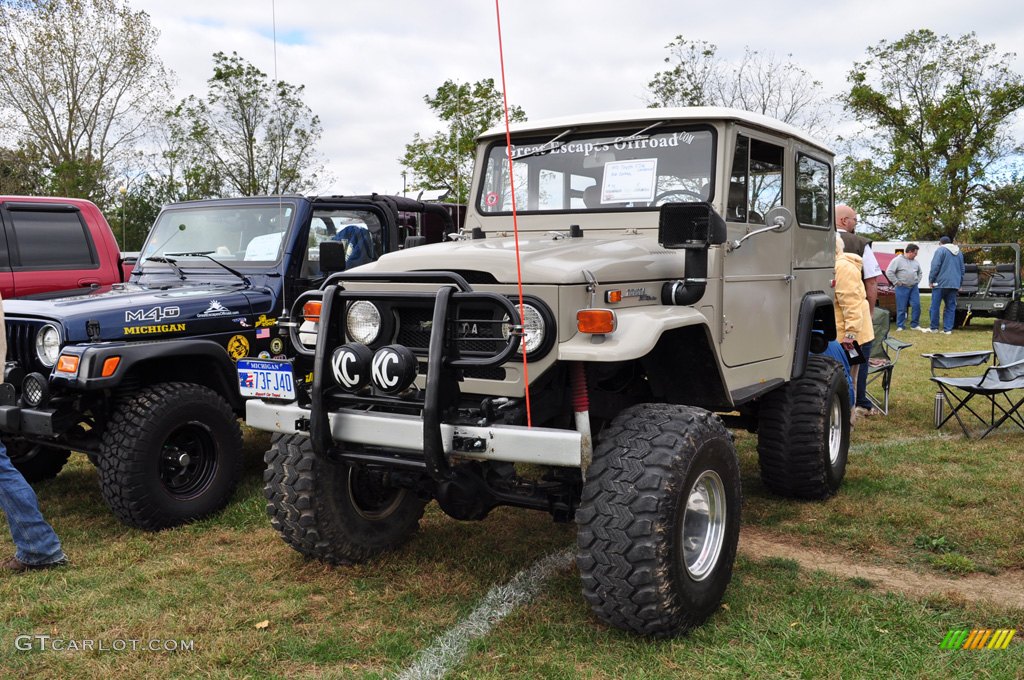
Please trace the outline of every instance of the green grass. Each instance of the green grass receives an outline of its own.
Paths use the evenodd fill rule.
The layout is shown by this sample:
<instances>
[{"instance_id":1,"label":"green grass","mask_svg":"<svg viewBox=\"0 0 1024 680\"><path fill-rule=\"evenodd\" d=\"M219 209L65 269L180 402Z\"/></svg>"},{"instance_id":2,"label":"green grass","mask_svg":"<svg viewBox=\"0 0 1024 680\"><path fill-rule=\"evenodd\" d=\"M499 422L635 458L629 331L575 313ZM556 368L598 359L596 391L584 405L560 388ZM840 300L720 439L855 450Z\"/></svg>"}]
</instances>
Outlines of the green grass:
<instances>
[{"instance_id":1,"label":"green grass","mask_svg":"<svg viewBox=\"0 0 1024 680\"><path fill-rule=\"evenodd\" d=\"M305 560L280 540L265 517L261 473L265 434L248 433L245 480L227 510L192 526L148 534L119 525L102 503L93 466L78 454L58 478L37 487L44 513L60 534L73 566L55 571L0 577L0 673L5 677L389 677L413 661L417 652L474 608L489 588L574 540L573 527L554 524L542 513L501 508L481 523L458 523L430 505L420 531L406 548L362 566L335 568ZM1024 612L943 595L918 600L880 591L871 581L806 571L790 560L740 558L722 610L689 636L670 641L647 641L598 624L581 599L576 571L558 574L533 603L515 612L487 637L474 643L467 659L452 675L465 678L898 677L1022 677L1024 642L1015 642L1004 652L944 652L937 647L950 628L1017 627L1024 639ZM933 387L922 352L988 348L992 323L982 320L950 336L905 332L898 335L915 346L904 352L896 368L891 416L857 422L845 486L837 497L824 503L795 502L771 496L759 482L754 435L737 433L744 488L744 525L798 544L848 556L850 562L897 566L943 577L964 578L975 572L1000 575L1024 566L1024 525L1021 521L1024 433L1007 428L981 441L967 440L949 424L940 434L932 426ZM70 639L193 639L193 652L15 652L13 639L20 634L45 634ZM5 529L0 526L0 552L12 551Z\"/></svg>"}]
</instances>

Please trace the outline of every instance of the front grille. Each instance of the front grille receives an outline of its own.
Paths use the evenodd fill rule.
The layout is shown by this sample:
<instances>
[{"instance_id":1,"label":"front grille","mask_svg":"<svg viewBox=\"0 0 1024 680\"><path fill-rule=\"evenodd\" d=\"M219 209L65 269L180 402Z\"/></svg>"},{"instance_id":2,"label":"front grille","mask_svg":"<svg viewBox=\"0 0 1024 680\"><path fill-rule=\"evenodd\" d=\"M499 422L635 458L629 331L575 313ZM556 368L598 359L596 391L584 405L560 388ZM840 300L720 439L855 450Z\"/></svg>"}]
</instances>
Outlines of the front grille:
<instances>
[{"instance_id":1,"label":"front grille","mask_svg":"<svg viewBox=\"0 0 1024 680\"><path fill-rule=\"evenodd\" d=\"M458 305L454 321L458 350L463 356L486 355L493 354L505 341L502 335L502 326L506 317L504 311L496 306L474 305ZM395 309L398 324L396 338L397 343L408 347L418 353L425 353L428 347L432 328L433 308L407 306L403 305Z\"/></svg>"},{"instance_id":2,"label":"front grille","mask_svg":"<svg viewBox=\"0 0 1024 680\"><path fill-rule=\"evenodd\" d=\"M6 328L7 350L6 361L17 361L21 367L28 371L34 370L47 372L37 358L35 348L35 339L39 329L45 324L41 321L12 319L8 318L5 322Z\"/></svg>"}]
</instances>

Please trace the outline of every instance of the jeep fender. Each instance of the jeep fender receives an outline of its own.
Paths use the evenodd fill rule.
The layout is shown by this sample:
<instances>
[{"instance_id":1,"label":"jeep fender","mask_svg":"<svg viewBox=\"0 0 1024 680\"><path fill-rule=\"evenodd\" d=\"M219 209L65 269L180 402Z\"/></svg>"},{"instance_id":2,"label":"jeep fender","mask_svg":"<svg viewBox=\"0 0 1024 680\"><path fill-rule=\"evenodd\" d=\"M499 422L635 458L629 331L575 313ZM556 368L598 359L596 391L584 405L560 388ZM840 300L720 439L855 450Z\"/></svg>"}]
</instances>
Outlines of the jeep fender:
<instances>
[{"instance_id":1,"label":"jeep fender","mask_svg":"<svg viewBox=\"0 0 1024 680\"><path fill-rule=\"evenodd\" d=\"M613 334L600 336L578 333L568 341L559 345L557 358L561 361L609 362L642 361L656 396L668 402L690 404L710 408L732 408L732 403L716 352L715 343L705 316L694 308L682 306L644 307L616 310L617 328Z\"/></svg>"},{"instance_id":2,"label":"jeep fender","mask_svg":"<svg viewBox=\"0 0 1024 680\"><path fill-rule=\"evenodd\" d=\"M811 339L813 331L819 331L823 333L826 340L834 340L836 336L835 317L833 309L833 298L823 291L814 291L806 294L801 302L797 323L794 346L794 357L791 378L795 379L803 375L811 348Z\"/></svg>"},{"instance_id":3,"label":"jeep fender","mask_svg":"<svg viewBox=\"0 0 1024 680\"><path fill-rule=\"evenodd\" d=\"M70 345L61 350L63 355L76 355L80 357L78 372L73 377L65 378L54 371L52 381L55 386L61 385L73 390L93 391L117 388L131 375L149 376L155 381L172 380L194 382L208 386L226 398L235 410L240 410L244 404L237 387L235 365L224 346L208 339L183 339L136 343L106 343ZM116 370L108 378L102 375L105 361L116 357L120 358Z\"/></svg>"}]
</instances>

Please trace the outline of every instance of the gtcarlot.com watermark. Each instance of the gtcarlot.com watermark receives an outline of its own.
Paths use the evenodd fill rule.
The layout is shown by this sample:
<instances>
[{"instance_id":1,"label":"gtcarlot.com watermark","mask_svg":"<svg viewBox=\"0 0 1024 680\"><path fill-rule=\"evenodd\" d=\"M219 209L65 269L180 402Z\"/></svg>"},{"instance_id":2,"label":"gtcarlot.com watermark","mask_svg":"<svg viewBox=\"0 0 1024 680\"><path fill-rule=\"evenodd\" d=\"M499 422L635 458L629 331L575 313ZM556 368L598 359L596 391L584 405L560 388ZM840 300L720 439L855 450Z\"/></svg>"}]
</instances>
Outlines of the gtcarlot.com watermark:
<instances>
[{"instance_id":1,"label":"gtcarlot.com watermark","mask_svg":"<svg viewBox=\"0 0 1024 680\"><path fill-rule=\"evenodd\" d=\"M190 652L194 651L194 640L119 638L112 639L90 638L76 639L44 634L23 634L15 637L14 646L17 651L39 651L72 652L90 651L99 652L150 652L167 653Z\"/></svg>"}]
</instances>

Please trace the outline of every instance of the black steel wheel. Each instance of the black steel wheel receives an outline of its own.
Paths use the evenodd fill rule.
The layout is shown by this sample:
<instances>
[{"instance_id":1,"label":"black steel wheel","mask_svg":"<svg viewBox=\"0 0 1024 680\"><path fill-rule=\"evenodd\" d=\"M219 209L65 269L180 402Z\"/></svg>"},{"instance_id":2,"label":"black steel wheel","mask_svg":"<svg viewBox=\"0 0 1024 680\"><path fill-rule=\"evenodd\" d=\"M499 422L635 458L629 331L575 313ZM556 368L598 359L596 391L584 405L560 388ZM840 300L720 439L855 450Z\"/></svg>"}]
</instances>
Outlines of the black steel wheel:
<instances>
[{"instance_id":1,"label":"black steel wheel","mask_svg":"<svg viewBox=\"0 0 1024 680\"><path fill-rule=\"evenodd\" d=\"M227 505L241 475L242 449L240 425L229 404L219 394L204 386L187 383L162 383L138 391L118 404L103 435L99 459L100 485L104 498L115 514L125 523L144 529L155 530L178 525L215 513Z\"/></svg>"}]
</instances>

